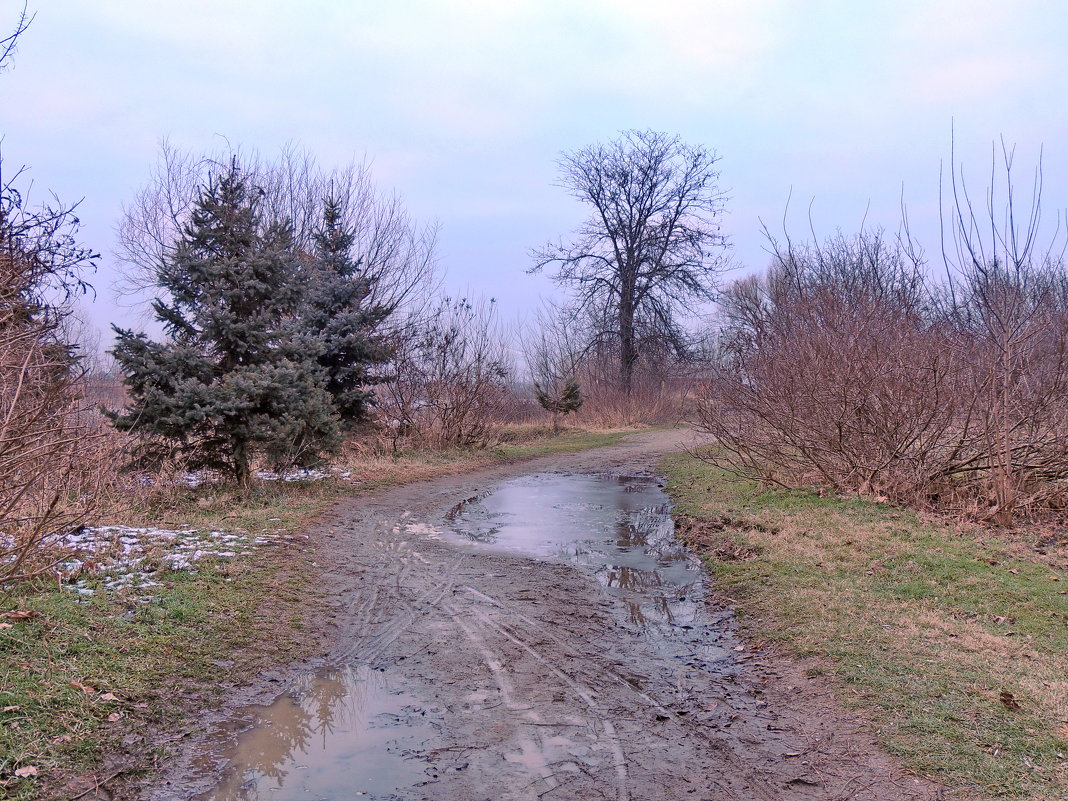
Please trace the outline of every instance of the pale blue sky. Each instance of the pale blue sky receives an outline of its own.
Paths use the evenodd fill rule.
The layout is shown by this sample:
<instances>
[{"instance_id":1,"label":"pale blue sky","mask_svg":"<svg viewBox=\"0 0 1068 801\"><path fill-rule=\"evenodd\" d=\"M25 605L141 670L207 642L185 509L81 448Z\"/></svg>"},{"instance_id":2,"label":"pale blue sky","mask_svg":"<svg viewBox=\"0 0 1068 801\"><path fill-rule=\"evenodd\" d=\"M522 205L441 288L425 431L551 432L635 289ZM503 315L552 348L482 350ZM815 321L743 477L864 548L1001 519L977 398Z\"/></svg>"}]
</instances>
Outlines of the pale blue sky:
<instances>
[{"instance_id":1,"label":"pale blue sky","mask_svg":"<svg viewBox=\"0 0 1068 801\"><path fill-rule=\"evenodd\" d=\"M497 296L506 319L520 314L550 289L545 278L525 275L529 250L574 228L584 212L554 184L556 155L631 128L665 129L716 149L729 199L724 225L742 269L766 265L758 218L777 228L792 188L792 229L804 236L810 200L817 231L856 230L869 203L868 221L896 229L902 185L915 232L934 261L938 253L938 179L940 162L948 160L951 120L955 121L958 151L976 187L987 179L992 139L1016 142L1022 184L1045 143L1046 219L1068 205L1068 36L1068 3L943 0L881 2L668 0L386 1L338 0L30 0L36 19L20 44L14 68L0 77L0 121L5 169L27 163L39 197L47 187L66 199L82 198L83 240L105 254L98 277L97 323L130 316L109 304L114 226L122 206L146 179L161 137L197 150L216 150L221 140L266 153L296 141L330 164L368 157L380 186L400 191L416 216L441 222L440 261L449 287ZM0 31L9 29L22 0L0 0Z\"/></svg>"}]
</instances>

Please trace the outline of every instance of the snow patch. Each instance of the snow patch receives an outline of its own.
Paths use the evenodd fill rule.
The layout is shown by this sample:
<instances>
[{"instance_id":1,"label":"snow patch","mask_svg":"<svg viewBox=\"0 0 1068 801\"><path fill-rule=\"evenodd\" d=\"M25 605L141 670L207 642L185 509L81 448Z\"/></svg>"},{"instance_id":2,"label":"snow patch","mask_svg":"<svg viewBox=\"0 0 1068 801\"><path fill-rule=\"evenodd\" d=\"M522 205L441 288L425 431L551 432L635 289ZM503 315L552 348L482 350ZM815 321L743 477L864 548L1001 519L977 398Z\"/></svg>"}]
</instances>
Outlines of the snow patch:
<instances>
[{"instance_id":1,"label":"snow patch","mask_svg":"<svg viewBox=\"0 0 1068 801\"><path fill-rule=\"evenodd\" d=\"M348 482L354 481L351 471L335 467L324 469L296 469L280 472L264 470L257 470L254 474L255 478L265 481L295 482L300 481L312 482L324 480L331 477ZM202 470L184 473L178 477L177 482L193 489L204 485L217 483L221 481L221 477L217 472L209 470ZM152 482L152 477L147 477L143 480Z\"/></svg>"},{"instance_id":2,"label":"snow patch","mask_svg":"<svg viewBox=\"0 0 1068 801\"><path fill-rule=\"evenodd\" d=\"M230 533L217 530L171 529L114 525L82 528L73 532L48 538L47 546L70 555L56 566L60 579L69 589L82 596L93 595L97 588L112 592L125 591L142 593L135 600L146 602L151 599L152 588L161 586L161 576L167 571L195 571L197 563L206 558L231 559L250 554L255 547L270 544L289 536L264 534L255 536Z\"/></svg>"}]
</instances>

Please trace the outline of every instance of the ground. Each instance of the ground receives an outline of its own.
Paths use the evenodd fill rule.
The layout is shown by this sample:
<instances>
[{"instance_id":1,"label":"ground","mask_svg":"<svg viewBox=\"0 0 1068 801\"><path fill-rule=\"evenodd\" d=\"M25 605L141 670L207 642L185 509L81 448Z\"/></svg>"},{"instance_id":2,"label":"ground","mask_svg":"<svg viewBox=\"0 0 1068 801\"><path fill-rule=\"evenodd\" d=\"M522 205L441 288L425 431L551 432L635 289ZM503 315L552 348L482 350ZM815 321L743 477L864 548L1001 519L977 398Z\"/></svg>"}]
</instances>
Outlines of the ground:
<instances>
[{"instance_id":1,"label":"ground","mask_svg":"<svg viewBox=\"0 0 1068 801\"><path fill-rule=\"evenodd\" d=\"M622 610L589 575L566 565L498 554L471 554L430 535L456 504L513 475L541 471L611 472L627 474L654 469L660 456L689 445L691 434L677 430L640 434L619 445L568 455L559 455L398 487L342 501L306 534L314 553L315 584L322 610L305 633L318 656L295 665L278 666L233 693L175 745L163 777L144 790L142 798L157 801L194 798L211 787L228 752L220 745L252 704L265 704L286 691L325 692L344 683L339 670L382 673L391 694L411 700L404 707L414 717L432 719L437 747L415 759L428 777L424 787L390 798L465 801L489 799L887 799L934 799L944 790L910 775L878 748L868 724L840 707L827 681L772 652L755 652L735 634L729 612L709 610L717 645L732 656L714 670L681 668L679 657L632 633Z\"/></svg>"}]
</instances>

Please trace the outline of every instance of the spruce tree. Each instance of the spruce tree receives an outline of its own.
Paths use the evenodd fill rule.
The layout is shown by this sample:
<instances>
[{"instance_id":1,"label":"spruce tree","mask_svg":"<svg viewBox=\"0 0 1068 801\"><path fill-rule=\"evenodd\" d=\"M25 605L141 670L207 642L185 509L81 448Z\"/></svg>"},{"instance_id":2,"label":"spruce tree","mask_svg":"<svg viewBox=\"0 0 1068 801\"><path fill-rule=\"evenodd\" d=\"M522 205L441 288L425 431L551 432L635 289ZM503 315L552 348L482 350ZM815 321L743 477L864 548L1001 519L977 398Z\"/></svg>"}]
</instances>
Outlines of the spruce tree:
<instances>
[{"instance_id":1,"label":"spruce tree","mask_svg":"<svg viewBox=\"0 0 1068 801\"><path fill-rule=\"evenodd\" d=\"M374 368L387 362L392 357L392 349L384 336L377 332L391 311L387 306L371 303L371 282L360 272L360 263L352 254L355 236L344 223L342 202L329 196L324 202L322 224L314 236L315 254L307 285L303 327L305 335L318 339L319 363L326 375L326 386L344 426L349 427L366 419L374 398L370 386L382 379L374 373Z\"/></svg>"},{"instance_id":2,"label":"spruce tree","mask_svg":"<svg viewBox=\"0 0 1068 801\"><path fill-rule=\"evenodd\" d=\"M535 396L539 404L545 409L551 413L554 431L559 429L559 415L566 415L577 411L583 404L584 400L577 379L569 378L553 386L543 387L536 381L534 382Z\"/></svg>"},{"instance_id":3,"label":"spruce tree","mask_svg":"<svg viewBox=\"0 0 1068 801\"><path fill-rule=\"evenodd\" d=\"M250 481L253 458L262 454L275 468L309 464L339 444L339 422L319 360L324 352L318 338L301 331L305 281L288 224L260 219L260 191L248 184L235 160L224 174L211 180L202 191L173 253L162 261L156 278L164 294L153 303L154 313L168 336L164 342L118 328L114 353L133 403L123 412L111 416L117 428L142 435L144 459L178 456L190 469L211 468L226 471L244 485Z\"/></svg>"}]
</instances>

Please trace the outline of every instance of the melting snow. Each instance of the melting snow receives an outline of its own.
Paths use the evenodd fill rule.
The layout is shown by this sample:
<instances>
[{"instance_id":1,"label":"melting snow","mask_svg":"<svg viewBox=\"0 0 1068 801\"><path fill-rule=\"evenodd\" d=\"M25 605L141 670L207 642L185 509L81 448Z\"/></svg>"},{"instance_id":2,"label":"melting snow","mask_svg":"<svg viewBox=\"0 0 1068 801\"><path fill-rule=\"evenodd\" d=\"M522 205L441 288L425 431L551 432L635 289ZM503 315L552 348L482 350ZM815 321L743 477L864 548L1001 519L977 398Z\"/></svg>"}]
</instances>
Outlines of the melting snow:
<instances>
[{"instance_id":1,"label":"melting snow","mask_svg":"<svg viewBox=\"0 0 1068 801\"><path fill-rule=\"evenodd\" d=\"M284 535L258 535L234 534L216 530L143 528L124 526L84 527L78 531L52 537L48 545L71 555L56 566L61 578L68 587L80 595L92 595L96 590L89 584L97 584L107 591L127 590L143 592L161 585L161 573L166 570L195 570L196 563L205 558L230 559L251 553L254 547L276 541Z\"/></svg>"},{"instance_id":2,"label":"melting snow","mask_svg":"<svg viewBox=\"0 0 1068 801\"><path fill-rule=\"evenodd\" d=\"M295 469L282 472L276 472L265 470L259 470L254 473L256 478L265 481L280 481L287 482L306 481L310 482L319 481L331 477L344 481L353 481L351 471L335 467L325 469ZM206 484L212 484L220 481L219 474L209 470L201 470L182 474L177 481L191 488L196 488Z\"/></svg>"}]
</instances>

